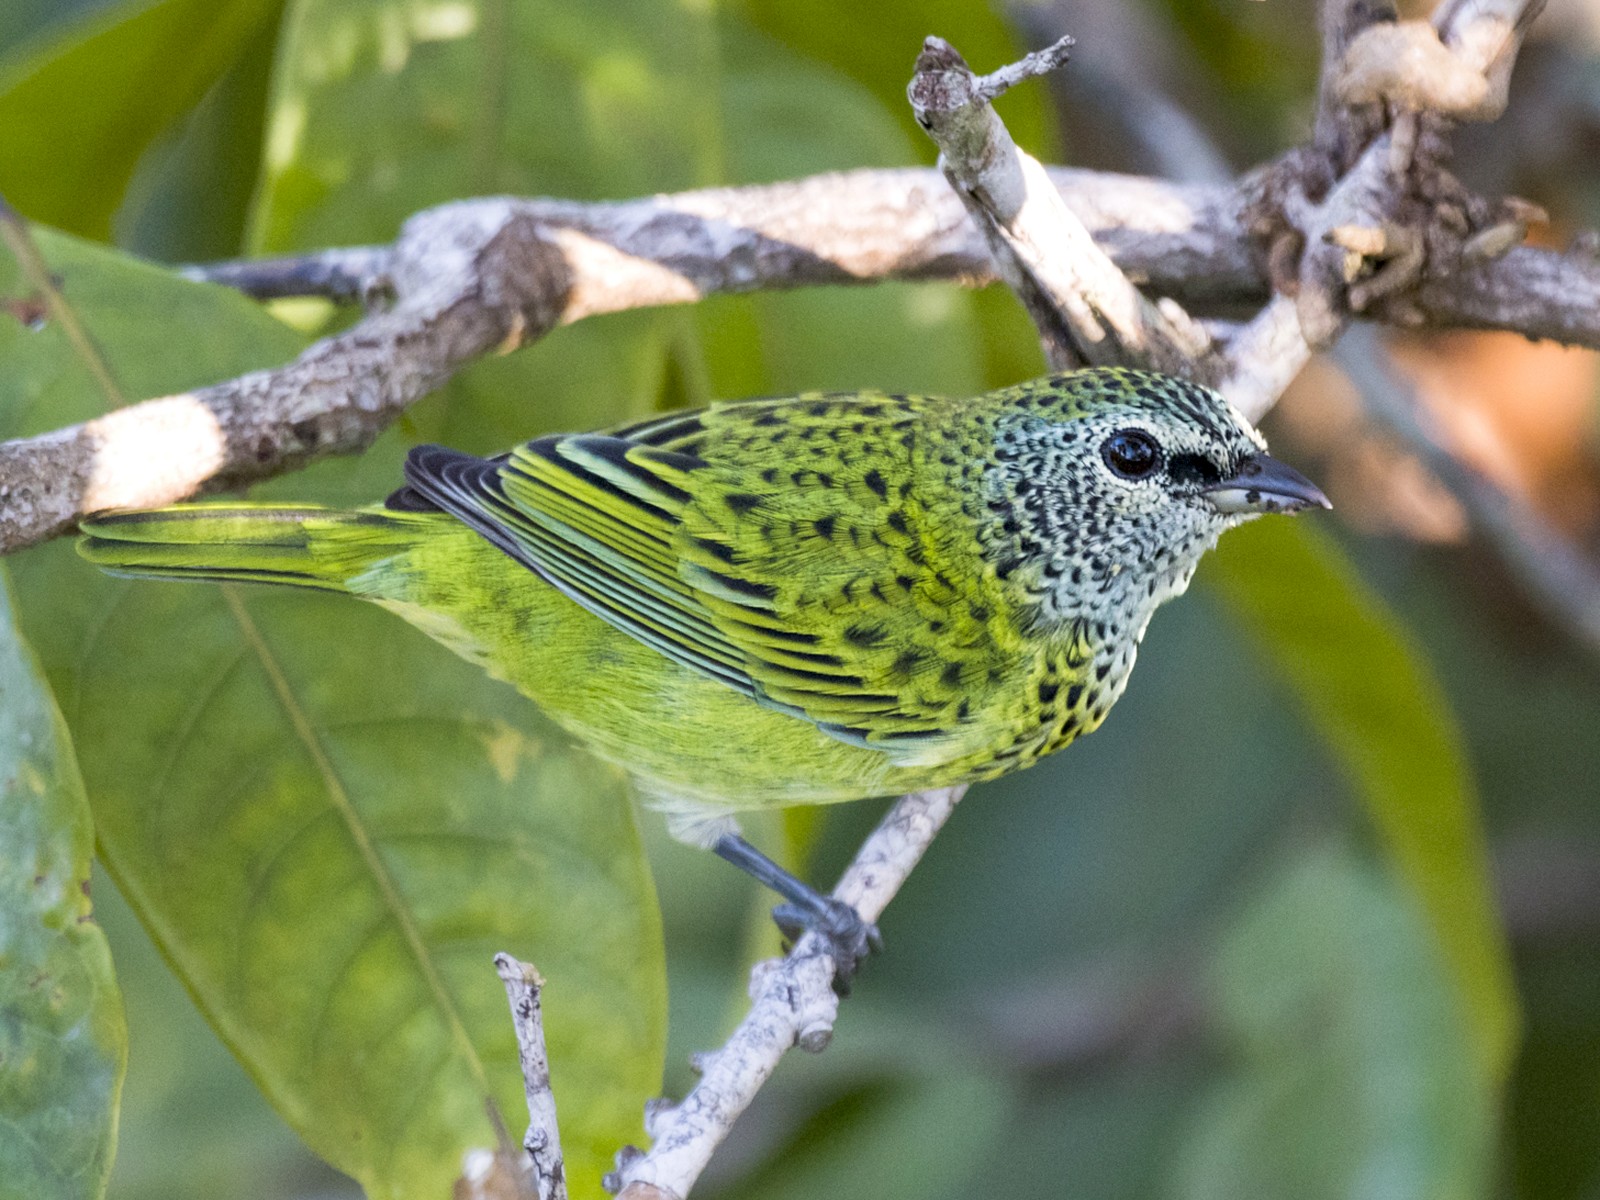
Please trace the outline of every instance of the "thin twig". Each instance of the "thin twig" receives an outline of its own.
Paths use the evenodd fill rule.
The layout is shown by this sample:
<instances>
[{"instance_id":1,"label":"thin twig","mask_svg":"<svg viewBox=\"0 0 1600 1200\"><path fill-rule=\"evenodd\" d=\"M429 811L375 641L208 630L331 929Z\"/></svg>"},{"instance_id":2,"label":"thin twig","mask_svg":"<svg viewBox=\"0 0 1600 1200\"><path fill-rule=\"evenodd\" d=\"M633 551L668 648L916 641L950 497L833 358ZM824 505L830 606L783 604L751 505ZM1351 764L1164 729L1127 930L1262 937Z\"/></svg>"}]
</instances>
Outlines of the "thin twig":
<instances>
[{"instance_id":1,"label":"thin twig","mask_svg":"<svg viewBox=\"0 0 1600 1200\"><path fill-rule=\"evenodd\" d=\"M653 1143L647 1154L629 1148L618 1156L617 1170L607 1177L607 1189L620 1193L620 1200L683 1200L740 1114L746 1109L791 1046L818 1052L830 1041L839 1001L833 990L834 964L825 939L808 931L785 958L763 962L751 973L751 1009L721 1049L696 1057L702 1077L688 1095L676 1106L658 1102L648 1107L645 1121ZM851 905L868 921L876 921L905 881L966 790L958 786L915 793L900 798L863 845L833 891L834 897Z\"/></svg>"},{"instance_id":2,"label":"thin twig","mask_svg":"<svg viewBox=\"0 0 1600 1200\"><path fill-rule=\"evenodd\" d=\"M505 986L517 1040L530 1122L522 1143L531 1165L537 1200L566 1200L567 1191L556 1104L552 1089L542 1021L541 992L545 982L532 964L520 961L503 952L495 955L494 965Z\"/></svg>"}]
</instances>

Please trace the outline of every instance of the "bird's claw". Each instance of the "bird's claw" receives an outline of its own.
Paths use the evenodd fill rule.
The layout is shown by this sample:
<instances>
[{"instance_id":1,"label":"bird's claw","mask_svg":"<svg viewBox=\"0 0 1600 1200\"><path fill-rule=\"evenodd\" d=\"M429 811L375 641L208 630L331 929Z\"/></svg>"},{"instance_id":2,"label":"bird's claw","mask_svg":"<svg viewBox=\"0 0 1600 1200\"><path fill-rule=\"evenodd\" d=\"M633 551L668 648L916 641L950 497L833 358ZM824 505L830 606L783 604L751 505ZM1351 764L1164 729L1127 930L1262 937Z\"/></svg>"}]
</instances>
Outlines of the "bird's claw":
<instances>
[{"instance_id":1,"label":"bird's claw","mask_svg":"<svg viewBox=\"0 0 1600 1200\"><path fill-rule=\"evenodd\" d=\"M835 988L841 996L849 994L849 984L860 964L869 954L883 950L883 940L876 924L866 921L851 905L825 896L817 907L788 903L776 906L771 913L781 932L793 942L806 932L815 932L827 941L835 966Z\"/></svg>"}]
</instances>

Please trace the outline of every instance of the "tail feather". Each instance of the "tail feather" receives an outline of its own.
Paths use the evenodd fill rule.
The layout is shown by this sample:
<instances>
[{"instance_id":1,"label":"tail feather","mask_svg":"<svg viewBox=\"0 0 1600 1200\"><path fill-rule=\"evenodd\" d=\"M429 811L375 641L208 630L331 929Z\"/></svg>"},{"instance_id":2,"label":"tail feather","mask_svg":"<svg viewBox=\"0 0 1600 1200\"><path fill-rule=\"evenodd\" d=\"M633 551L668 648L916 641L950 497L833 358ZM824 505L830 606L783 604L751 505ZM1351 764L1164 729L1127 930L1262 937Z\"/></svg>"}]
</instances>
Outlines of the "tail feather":
<instances>
[{"instance_id":1,"label":"tail feather","mask_svg":"<svg viewBox=\"0 0 1600 1200\"><path fill-rule=\"evenodd\" d=\"M211 503L101 514L82 522L78 551L86 559L117 575L178 580L235 580L346 592L349 579L414 546L427 515L370 510L340 510L320 507Z\"/></svg>"}]
</instances>

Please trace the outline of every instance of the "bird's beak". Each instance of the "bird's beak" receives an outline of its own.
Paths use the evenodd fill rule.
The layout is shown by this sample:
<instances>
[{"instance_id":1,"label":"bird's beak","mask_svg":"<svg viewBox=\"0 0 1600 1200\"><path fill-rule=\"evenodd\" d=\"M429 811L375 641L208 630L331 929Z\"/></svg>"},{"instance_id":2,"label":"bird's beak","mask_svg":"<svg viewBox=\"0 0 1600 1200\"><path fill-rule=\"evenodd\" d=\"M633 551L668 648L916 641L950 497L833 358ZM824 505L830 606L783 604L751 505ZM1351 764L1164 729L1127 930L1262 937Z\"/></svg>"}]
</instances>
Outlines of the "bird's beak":
<instances>
[{"instance_id":1,"label":"bird's beak","mask_svg":"<svg viewBox=\"0 0 1600 1200\"><path fill-rule=\"evenodd\" d=\"M1217 511L1227 514L1295 513L1311 507L1332 508L1331 503L1320 489L1297 471L1264 453L1258 453L1244 460L1234 475L1204 489L1203 496Z\"/></svg>"}]
</instances>

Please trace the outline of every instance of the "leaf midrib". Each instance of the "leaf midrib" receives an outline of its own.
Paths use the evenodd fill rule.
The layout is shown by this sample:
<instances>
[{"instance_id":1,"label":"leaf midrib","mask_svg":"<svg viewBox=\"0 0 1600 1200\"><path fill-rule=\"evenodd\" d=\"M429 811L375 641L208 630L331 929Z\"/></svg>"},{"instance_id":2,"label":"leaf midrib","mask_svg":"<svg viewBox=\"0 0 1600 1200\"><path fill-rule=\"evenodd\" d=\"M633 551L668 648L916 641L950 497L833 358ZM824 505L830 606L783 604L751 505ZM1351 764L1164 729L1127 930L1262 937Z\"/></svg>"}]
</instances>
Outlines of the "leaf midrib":
<instances>
[{"instance_id":1,"label":"leaf midrib","mask_svg":"<svg viewBox=\"0 0 1600 1200\"><path fill-rule=\"evenodd\" d=\"M445 1019L454 1042L468 1065L486 1105L493 1105L493 1097L485 1069L470 1039L454 999L437 968L408 906L339 774L263 635L246 609L237 585L224 583L219 587L248 644L255 654L295 734L322 779L327 798L339 814L392 919L398 927L435 1004Z\"/></svg>"}]
</instances>

